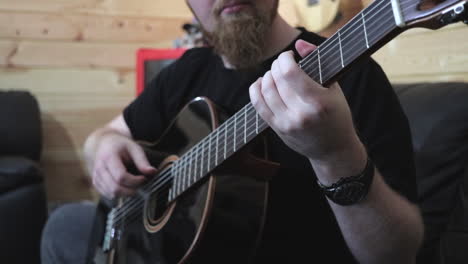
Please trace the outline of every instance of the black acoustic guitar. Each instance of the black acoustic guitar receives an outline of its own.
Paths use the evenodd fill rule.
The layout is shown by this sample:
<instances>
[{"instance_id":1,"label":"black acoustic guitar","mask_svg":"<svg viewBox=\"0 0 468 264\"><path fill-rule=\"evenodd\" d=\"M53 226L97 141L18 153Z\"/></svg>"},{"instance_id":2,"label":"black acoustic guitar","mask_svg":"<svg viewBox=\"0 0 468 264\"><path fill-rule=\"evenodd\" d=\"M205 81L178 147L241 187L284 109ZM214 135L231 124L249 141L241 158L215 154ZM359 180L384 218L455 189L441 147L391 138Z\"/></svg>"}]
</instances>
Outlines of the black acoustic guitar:
<instances>
[{"instance_id":1,"label":"black acoustic guitar","mask_svg":"<svg viewBox=\"0 0 468 264\"><path fill-rule=\"evenodd\" d=\"M254 254L261 234L265 216L268 191L268 180L275 172L277 165L268 161L268 157L260 155L264 146L257 147L251 144L268 127L258 115L250 102L231 118L224 118L208 98L196 98L181 111L157 143L151 147L159 153L150 157L152 163L159 164L160 171L132 197L122 198L108 208L101 202L98 210L89 259L112 263L250 263ZM468 0L376 0L351 20L310 54L299 62L299 66L314 80L325 86L335 81L359 59L369 55L402 32L413 27L424 27L434 29L459 21L468 22ZM256 155L250 154L250 149L256 149Z\"/></svg>"}]
</instances>

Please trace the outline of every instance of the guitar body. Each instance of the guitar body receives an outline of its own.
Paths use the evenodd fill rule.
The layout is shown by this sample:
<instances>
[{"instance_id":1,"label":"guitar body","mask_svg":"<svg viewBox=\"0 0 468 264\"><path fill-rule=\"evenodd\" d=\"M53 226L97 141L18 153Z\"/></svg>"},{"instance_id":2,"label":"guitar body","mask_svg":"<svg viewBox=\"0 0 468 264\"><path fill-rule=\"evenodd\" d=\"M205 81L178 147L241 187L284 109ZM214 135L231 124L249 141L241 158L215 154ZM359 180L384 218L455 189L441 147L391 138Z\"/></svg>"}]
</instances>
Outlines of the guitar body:
<instances>
[{"instance_id":1,"label":"guitar body","mask_svg":"<svg viewBox=\"0 0 468 264\"><path fill-rule=\"evenodd\" d=\"M255 158L249 154L240 152L241 158L234 156L228 161L226 167L234 159L237 164L236 170L226 169L217 169L178 197L174 202L167 204L168 191L152 195L146 199L143 207L136 216L130 215L125 217L122 223L117 226L116 238L110 251L103 253L101 247L102 241L95 241L93 257L97 263L104 260L108 263L228 263L250 263L261 235L265 215L268 190L268 182L258 177L249 177L253 173L267 173L269 168L274 168L274 164ZM216 127L221 116L214 105L206 98L197 98L185 107L153 148L159 153L169 153L173 156L165 155L151 161L159 163L164 167L171 166L170 161L180 156L210 133ZM100 211L97 218L94 235L102 238L106 223L105 212ZM125 203L123 198L117 207ZM172 186L167 184L168 189Z\"/></svg>"}]
</instances>

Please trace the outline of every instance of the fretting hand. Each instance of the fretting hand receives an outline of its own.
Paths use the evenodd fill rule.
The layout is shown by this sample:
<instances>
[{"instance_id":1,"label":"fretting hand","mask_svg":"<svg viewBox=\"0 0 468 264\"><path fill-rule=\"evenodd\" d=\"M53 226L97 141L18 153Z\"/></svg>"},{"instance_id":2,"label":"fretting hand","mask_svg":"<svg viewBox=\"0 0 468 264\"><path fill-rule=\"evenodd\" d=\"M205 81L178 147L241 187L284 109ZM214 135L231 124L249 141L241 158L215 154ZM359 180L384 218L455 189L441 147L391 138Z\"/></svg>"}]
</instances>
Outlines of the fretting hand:
<instances>
[{"instance_id":1,"label":"fretting hand","mask_svg":"<svg viewBox=\"0 0 468 264\"><path fill-rule=\"evenodd\" d=\"M364 167L365 159L365 151L355 131L351 114L348 104L338 83L333 84L327 88L323 87L308 76L298 65L294 59L293 51L283 52L273 63L271 70L252 84L249 91L252 103L259 114L288 146L309 159L313 165L328 164L359 169ZM300 40L296 42L296 48L303 58L317 47L304 41ZM349 159L349 155L358 157Z\"/></svg>"}]
</instances>

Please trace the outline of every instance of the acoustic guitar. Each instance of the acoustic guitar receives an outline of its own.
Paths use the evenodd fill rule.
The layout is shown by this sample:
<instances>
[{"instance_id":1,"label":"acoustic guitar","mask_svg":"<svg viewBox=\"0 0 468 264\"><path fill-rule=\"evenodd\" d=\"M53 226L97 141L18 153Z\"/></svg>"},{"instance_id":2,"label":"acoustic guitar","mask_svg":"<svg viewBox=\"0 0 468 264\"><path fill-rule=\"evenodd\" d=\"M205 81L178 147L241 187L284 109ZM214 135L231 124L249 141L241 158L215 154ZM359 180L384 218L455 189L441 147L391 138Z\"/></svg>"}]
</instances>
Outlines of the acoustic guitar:
<instances>
[{"instance_id":1,"label":"acoustic guitar","mask_svg":"<svg viewBox=\"0 0 468 264\"><path fill-rule=\"evenodd\" d=\"M364 8L364 5L361 0L295 0L293 3L297 17L297 23L311 31L316 32L325 37L329 37L345 24Z\"/></svg>"},{"instance_id":2,"label":"acoustic guitar","mask_svg":"<svg viewBox=\"0 0 468 264\"><path fill-rule=\"evenodd\" d=\"M159 165L160 170L134 196L118 199L115 203L105 204L103 198L98 208L89 259L113 263L249 263L255 253L261 234L265 217L269 178L276 172L277 164L268 161L267 155L260 155L261 151L256 151L256 156L249 153L250 149L263 149L250 144L262 140L255 140L268 126L258 115L250 102L230 118L223 116L208 98L194 98L177 116L157 143L151 146L156 151L150 157L151 162ZM468 24L468 0L375 0L310 54L299 62L299 66L315 81L325 86L334 82L357 61L368 56L403 31L415 27L435 29L461 20Z\"/></svg>"}]
</instances>

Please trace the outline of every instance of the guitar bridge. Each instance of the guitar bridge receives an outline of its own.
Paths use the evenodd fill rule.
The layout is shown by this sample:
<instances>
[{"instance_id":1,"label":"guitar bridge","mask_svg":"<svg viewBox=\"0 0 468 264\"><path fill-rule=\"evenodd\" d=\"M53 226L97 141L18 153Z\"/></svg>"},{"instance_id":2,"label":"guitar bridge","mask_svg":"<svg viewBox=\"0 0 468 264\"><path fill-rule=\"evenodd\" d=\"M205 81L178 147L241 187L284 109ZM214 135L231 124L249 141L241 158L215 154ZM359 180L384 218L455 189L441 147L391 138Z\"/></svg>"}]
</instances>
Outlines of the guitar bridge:
<instances>
[{"instance_id":1,"label":"guitar bridge","mask_svg":"<svg viewBox=\"0 0 468 264\"><path fill-rule=\"evenodd\" d=\"M120 230L114 227L115 212L115 208L111 210L111 211L108 215L106 223L106 228L103 241L102 249L105 253L112 249L114 245L114 241L120 239Z\"/></svg>"}]
</instances>

